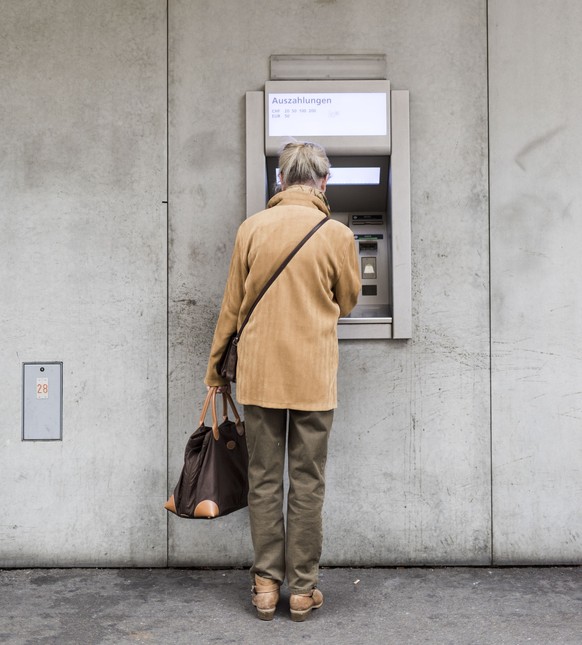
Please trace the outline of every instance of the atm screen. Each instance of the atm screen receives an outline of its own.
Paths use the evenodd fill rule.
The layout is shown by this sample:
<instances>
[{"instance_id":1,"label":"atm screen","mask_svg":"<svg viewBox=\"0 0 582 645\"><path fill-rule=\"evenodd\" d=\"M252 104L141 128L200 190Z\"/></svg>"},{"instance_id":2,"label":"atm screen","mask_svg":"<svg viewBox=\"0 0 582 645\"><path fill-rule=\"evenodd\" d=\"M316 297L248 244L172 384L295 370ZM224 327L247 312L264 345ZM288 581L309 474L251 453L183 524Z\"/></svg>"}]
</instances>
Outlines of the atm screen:
<instances>
[{"instance_id":1,"label":"atm screen","mask_svg":"<svg viewBox=\"0 0 582 645\"><path fill-rule=\"evenodd\" d=\"M265 83L264 102L265 153L269 156L277 154L281 147L291 139L311 140L323 145L329 155L390 155L390 81L374 80L347 81L343 80L301 81L276 80Z\"/></svg>"},{"instance_id":2,"label":"atm screen","mask_svg":"<svg viewBox=\"0 0 582 645\"><path fill-rule=\"evenodd\" d=\"M389 156L378 156L359 157L353 156L333 156L329 157L331 162L330 177L327 186L326 195L329 201L333 212L386 212L388 201ZM278 157L267 157L267 177L269 198L275 194L280 189L279 180Z\"/></svg>"},{"instance_id":3,"label":"atm screen","mask_svg":"<svg viewBox=\"0 0 582 645\"><path fill-rule=\"evenodd\" d=\"M381 168L378 166L376 167L338 167L331 170L328 182L328 185L380 185ZM279 182L279 169L277 166L276 171L276 180L278 186Z\"/></svg>"},{"instance_id":4,"label":"atm screen","mask_svg":"<svg viewBox=\"0 0 582 645\"><path fill-rule=\"evenodd\" d=\"M291 93L268 93L268 136L320 137L325 136L382 136L387 134L387 94L383 92L330 92L324 93L295 92Z\"/></svg>"}]
</instances>

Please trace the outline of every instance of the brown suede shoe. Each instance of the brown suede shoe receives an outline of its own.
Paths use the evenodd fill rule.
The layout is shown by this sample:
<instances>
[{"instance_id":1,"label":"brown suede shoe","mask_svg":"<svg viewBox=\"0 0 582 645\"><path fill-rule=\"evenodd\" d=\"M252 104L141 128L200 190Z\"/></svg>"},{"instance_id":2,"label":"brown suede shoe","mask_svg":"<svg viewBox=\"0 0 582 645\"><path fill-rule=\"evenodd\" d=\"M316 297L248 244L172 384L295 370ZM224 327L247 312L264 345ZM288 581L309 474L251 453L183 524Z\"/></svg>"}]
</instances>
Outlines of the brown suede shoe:
<instances>
[{"instance_id":1,"label":"brown suede shoe","mask_svg":"<svg viewBox=\"0 0 582 645\"><path fill-rule=\"evenodd\" d=\"M272 620L279 600L279 583L269 579L261 577L255 574L255 584L252 588L252 604L256 607L258 616L262 620Z\"/></svg>"},{"instance_id":2,"label":"brown suede shoe","mask_svg":"<svg viewBox=\"0 0 582 645\"><path fill-rule=\"evenodd\" d=\"M292 594L290 597L290 603L291 619L296 622L304 621L310 613L312 609L319 609L323 604L323 596L322 592L315 588L310 593L306 594Z\"/></svg>"}]
</instances>

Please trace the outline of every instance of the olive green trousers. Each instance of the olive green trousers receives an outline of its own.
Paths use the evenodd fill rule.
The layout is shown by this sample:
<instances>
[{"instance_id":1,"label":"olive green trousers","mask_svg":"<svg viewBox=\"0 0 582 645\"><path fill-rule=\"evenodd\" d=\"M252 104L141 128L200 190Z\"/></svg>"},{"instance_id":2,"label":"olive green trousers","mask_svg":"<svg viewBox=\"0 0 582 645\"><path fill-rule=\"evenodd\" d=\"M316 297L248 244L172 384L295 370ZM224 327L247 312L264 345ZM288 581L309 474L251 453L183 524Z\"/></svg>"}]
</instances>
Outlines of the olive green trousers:
<instances>
[{"instance_id":1,"label":"olive green trousers","mask_svg":"<svg viewBox=\"0 0 582 645\"><path fill-rule=\"evenodd\" d=\"M254 559L251 573L282 583L286 577L290 593L307 593L317 585L322 543L322 513L325 485L325 469L328 441L333 419L333 410L321 412L273 409L245 404L244 411L247 443L249 456L249 510ZM286 447L288 451L288 468L289 486L287 498L287 524L285 528L283 508L284 492L284 471Z\"/></svg>"}]
</instances>

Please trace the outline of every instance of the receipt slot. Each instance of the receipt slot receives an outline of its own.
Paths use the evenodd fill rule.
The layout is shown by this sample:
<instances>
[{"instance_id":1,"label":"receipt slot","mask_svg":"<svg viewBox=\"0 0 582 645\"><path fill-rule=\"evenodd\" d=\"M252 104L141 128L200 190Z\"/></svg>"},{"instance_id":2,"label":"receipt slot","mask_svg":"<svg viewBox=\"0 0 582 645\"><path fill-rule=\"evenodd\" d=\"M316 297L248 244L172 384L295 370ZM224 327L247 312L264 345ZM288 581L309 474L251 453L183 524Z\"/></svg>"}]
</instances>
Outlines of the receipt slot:
<instances>
[{"instance_id":1,"label":"receipt slot","mask_svg":"<svg viewBox=\"0 0 582 645\"><path fill-rule=\"evenodd\" d=\"M267 201L277 190L279 150L292 138L317 142L325 148L331 163L331 172L326 191L333 217L351 229L359 258L362 286L357 305L349 316L338 321L339 339L382 339L411 338L410 162L409 147L409 92L391 90L389 81L379 80L294 81L278 80L265 83L265 92L248 92L246 96L247 162L247 216L264 209Z\"/></svg>"}]
</instances>

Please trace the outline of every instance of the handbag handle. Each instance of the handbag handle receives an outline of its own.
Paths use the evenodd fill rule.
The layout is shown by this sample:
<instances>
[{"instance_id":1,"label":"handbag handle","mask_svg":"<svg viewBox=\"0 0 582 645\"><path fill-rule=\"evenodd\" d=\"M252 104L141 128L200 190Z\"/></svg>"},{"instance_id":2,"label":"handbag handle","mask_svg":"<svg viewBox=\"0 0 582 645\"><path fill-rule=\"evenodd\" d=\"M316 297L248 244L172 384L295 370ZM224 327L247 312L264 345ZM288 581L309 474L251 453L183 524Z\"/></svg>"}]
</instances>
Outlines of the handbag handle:
<instances>
[{"instance_id":1,"label":"handbag handle","mask_svg":"<svg viewBox=\"0 0 582 645\"><path fill-rule=\"evenodd\" d=\"M219 436L216 402L216 396L218 387L214 386L209 388L202 410L199 423L199 427L203 426L205 421L209 405L211 404L212 428L213 438L218 442ZM228 409L227 405L230 405L234 418L237 432L241 437L244 433L244 427L233 400L229 393L223 391L223 421L228 420Z\"/></svg>"},{"instance_id":2,"label":"handbag handle","mask_svg":"<svg viewBox=\"0 0 582 645\"><path fill-rule=\"evenodd\" d=\"M205 426L204 425L209 406L211 403L212 427L212 432L215 440L219 439L218 423L216 409L216 400L217 386L213 387L210 387L207 393L205 401L202 410L199 422L199 427Z\"/></svg>"},{"instance_id":3,"label":"handbag handle","mask_svg":"<svg viewBox=\"0 0 582 645\"><path fill-rule=\"evenodd\" d=\"M224 420L228 419L227 401L231 408L234 417L236 429L239 436L243 436L245 431L243 422L242 422L236 407L230 393L224 391L223 396L223 402L225 414L224 416Z\"/></svg>"},{"instance_id":4,"label":"handbag handle","mask_svg":"<svg viewBox=\"0 0 582 645\"><path fill-rule=\"evenodd\" d=\"M199 427L204 425L205 420L210 402L212 401L213 390L215 390L215 387L211 387L208 391L203 406L199 422Z\"/></svg>"},{"instance_id":5,"label":"handbag handle","mask_svg":"<svg viewBox=\"0 0 582 645\"><path fill-rule=\"evenodd\" d=\"M228 406L230 405L236 424L241 422L241 420L237 410L236 406L229 392L222 392L223 400L223 421L226 421L228 418Z\"/></svg>"}]
</instances>

